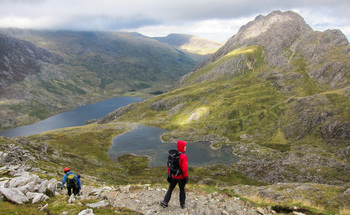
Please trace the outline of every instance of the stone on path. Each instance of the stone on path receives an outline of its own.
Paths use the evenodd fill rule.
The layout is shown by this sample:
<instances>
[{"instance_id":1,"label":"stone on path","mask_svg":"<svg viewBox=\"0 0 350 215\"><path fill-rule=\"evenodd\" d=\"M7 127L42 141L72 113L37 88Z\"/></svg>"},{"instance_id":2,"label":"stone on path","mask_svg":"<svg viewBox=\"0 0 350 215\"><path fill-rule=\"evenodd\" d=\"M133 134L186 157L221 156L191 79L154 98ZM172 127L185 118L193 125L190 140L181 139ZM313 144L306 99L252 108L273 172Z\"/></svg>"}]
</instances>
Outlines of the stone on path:
<instances>
[{"instance_id":1,"label":"stone on path","mask_svg":"<svg viewBox=\"0 0 350 215\"><path fill-rule=\"evenodd\" d=\"M80 214L77 215L94 215L93 210L91 209L88 209L84 210L78 213Z\"/></svg>"},{"instance_id":2,"label":"stone on path","mask_svg":"<svg viewBox=\"0 0 350 215\"><path fill-rule=\"evenodd\" d=\"M108 206L108 202L103 201L99 201L101 202L95 203L87 204L88 207L97 208Z\"/></svg>"}]
</instances>

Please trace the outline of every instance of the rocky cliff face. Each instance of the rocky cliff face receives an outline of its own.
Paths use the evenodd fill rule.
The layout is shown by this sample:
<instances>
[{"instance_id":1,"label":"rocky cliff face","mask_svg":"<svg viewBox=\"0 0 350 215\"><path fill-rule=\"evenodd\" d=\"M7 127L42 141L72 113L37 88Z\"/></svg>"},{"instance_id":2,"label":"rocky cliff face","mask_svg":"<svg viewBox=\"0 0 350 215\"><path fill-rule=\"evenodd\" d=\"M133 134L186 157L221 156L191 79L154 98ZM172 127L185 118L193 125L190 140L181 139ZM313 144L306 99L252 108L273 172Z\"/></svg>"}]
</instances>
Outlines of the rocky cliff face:
<instances>
[{"instance_id":1,"label":"rocky cliff face","mask_svg":"<svg viewBox=\"0 0 350 215\"><path fill-rule=\"evenodd\" d=\"M0 89L10 85L11 83L23 81L26 76L37 74L41 72L41 66L43 63L54 64L58 64L63 62L63 58L56 54L50 52L44 49L38 47L32 43L14 38L1 33L0 34Z\"/></svg>"}]
</instances>

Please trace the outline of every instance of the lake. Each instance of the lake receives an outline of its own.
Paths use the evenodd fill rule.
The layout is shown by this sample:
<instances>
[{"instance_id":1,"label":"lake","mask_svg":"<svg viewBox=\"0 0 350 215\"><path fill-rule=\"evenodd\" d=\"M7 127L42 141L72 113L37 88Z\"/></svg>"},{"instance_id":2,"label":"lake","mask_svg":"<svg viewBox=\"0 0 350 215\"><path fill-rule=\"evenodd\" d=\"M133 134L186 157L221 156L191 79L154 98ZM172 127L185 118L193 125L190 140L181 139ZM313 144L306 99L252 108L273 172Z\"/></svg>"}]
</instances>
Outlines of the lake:
<instances>
[{"instance_id":1,"label":"lake","mask_svg":"<svg viewBox=\"0 0 350 215\"><path fill-rule=\"evenodd\" d=\"M166 166L167 157L169 149L176 149L176 143L164 143L160 140L160 136L169 130L167 130L155 127L139 125L136 129L116 137L113 139L113 143L108 153L111 159L115 161L121 156L125 154L130 153L141 156L149 156L151 159L149 167ZM188 161L190 166L205 166L219 164L230 165L239 161L239 157L234 155L230 146L226 146L216 150L210 149L210 142L195 142L193 143L187 143L186 155L188 156Z\"/></svg>"},{"instance_id":2,"label":"lake","mask_svg":"<svg viewBox=\"0 0 350 215\"><path fill-rule=\"evenodd\" d=\"M120 107L136 102L139 102L143 99L136 97L117 97L119 98L109 99L102 102L92 104L79 107L71 111L64 112L53 116L34 124L0 132L0 135L11 138L14 137L36 134L55 129L67 127L80 126L85 125L85 122L92 119L97 119L105 117L111 112ZM167 154L170 149L176 149L176 143L165 143L161 142L160 137L167 130L155 127L139 125L137 128L129 132L118 136L113 139L113 143L108 153L111 159L117 161L118 157L126 153L130 153L142 156L146 155L151 158L149 166L153 167L166 165L167 158ZM197 142L193 143L188 143L186 152L190 166L203 166L219 164L230 165L239 161L239 157L232 154L232 148L228 146L222 148L218 150L211 150L209 142Z\"/></svg>"},{"instance_id":3,"label":"lake","mask_svg":"<svg viewBox=\"0 0 350 215\"><path fill-rule=\"evenodd\" d=\"M104 101L92 104L81 106L73 110L65 112L55 115L37 123L31 125L18 127L13 129L7 130L0 132L0 136L3 136L11 138L13 137L24 136L41 133L47 131L61 128L68 127L80 126L85 125L85 122L92 119L97 119L102 118L106 116L111 112L123 106L127 105L131 103L139 102L143 99L136 97L119 97L117 98L109 99Z\"/></svg>"}]
</instances>

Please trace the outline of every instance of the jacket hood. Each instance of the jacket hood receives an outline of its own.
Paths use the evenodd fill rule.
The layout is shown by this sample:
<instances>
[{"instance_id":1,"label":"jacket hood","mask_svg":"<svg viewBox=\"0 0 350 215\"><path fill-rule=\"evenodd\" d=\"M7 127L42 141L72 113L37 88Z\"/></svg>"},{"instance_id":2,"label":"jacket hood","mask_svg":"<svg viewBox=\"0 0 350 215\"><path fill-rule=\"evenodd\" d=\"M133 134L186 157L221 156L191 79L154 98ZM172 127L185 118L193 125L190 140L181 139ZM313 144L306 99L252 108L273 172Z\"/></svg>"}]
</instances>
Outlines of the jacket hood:
<instances>
[{"instance_id":1,"label":"jacket hood","mask_svg":"<svg viewBox=\"0 0 350 215\"><path fill-rule=\"evenodd\" d=\"M177 148L179 152L184 153L185 153L184 148L187 144L185 141L179 140L177 143Z\"/></svg>"}]
</instances>

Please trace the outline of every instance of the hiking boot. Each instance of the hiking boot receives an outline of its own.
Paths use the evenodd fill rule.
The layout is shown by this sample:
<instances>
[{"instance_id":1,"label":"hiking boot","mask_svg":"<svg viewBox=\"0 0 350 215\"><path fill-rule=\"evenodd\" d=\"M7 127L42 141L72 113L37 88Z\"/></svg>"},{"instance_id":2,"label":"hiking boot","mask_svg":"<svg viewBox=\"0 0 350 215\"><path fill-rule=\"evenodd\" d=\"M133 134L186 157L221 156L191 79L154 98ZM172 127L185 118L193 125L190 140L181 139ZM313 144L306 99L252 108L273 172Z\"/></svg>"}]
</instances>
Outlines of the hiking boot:
<instances>
[{"instance_id":1,"label":"hiking boot","mask_svg":"<svg viewBox=\"0 0 350 215\"><path fill-rule=\"evenodd\" d=\"M184 209L186 208L185 205L181 205L181 208Z\"/></svg>"},{"instance_id":2,"label":"hiking boot","mask_svg":"<svg viewBox=\"0 0 350 215\"><path fill-rule=\"evenodd\" d=\"M160 205L164 208L168 207L168 204L166 202L162 201L161 203L160 201Z\"/></svg>"}]
</instances>

